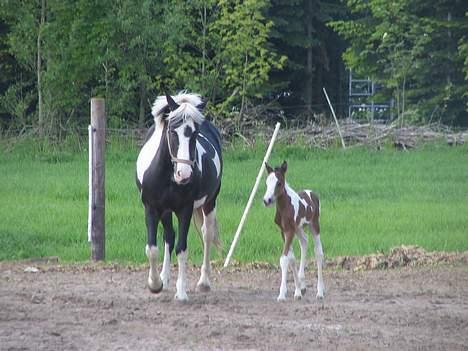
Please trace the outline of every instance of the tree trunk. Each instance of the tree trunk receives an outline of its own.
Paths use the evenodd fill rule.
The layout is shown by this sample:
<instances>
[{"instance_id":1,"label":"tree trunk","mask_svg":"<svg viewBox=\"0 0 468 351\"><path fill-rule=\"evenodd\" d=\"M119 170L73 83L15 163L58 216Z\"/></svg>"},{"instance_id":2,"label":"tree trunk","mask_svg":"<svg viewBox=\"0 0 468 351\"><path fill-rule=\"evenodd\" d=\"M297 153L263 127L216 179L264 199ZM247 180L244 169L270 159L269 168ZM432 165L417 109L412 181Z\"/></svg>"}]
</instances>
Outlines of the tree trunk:
<instances>
[{"instance_id":1,"label":"tree trunk","mask_svg":"<svg viewBox=\"0 0 468 351\"><path fill-rule=\"evenodd\" d=\"M38 114L39 134L42 138L44 135L44 130L45 126L44 113L43 91L42 80L42 33L45 22L45 9L46 5L45 0L41 0L41 9L40 22L38 30L37 41L37 80L38 102Z\"/></svg>"},{"instance_id":2,"label":"tree trunk","mask_svg":"<svg viewBox=\"0 0 468 351\"><path fill-rule=\"evenodd\" d=\"M248 56L246 53L245 58L244 67L243 78L241 102L241 105L239 113L238 122L238 129L240 130L241 121L243 116L245 105L246 86L248 58Z\"/></svg>"},{"instance_id":3,"label":"tree trunk","mask_svg":"<svg viewBox=\"0 0 468 351\"><path fill-rule=\"evenodd\" d=\"M139 119L138 124L139 128L144 128L145 126L145 111L146 91L146 86L144 80L140 80L139 101L140 99L139 106Z\"/></svg>"},{"instance_id":4,"label":"tree trunk","mask_svg":"<svg viewBox=\"0 0 468 351\"><path fill-rule=\"evenodd\" d=\"M207 11L206 4L204 4L203 7L203 11L201 20L202 22L202 66L201 70L202 80L202 91L205 95L206 93L205 89L206 87L206 78L205 74L206 66L206 49L207 27Z\"/></svg>"},{"instance_id":5,"label":"tree trunk","mask_svg":"<svg viewBox=\"0 0 468 351\"><path fill-rule=\"evenodd\" d=\"M306 93L305 99L307 111L308 118L312 118L312 96L313 74L313 62L312 31L312 1L309 0L308 5L308 15L306 16L307 20L307 37L309 45L307 49L306 78L307 76L306 82L305 94Z\"/></svg>"}]
</instances>

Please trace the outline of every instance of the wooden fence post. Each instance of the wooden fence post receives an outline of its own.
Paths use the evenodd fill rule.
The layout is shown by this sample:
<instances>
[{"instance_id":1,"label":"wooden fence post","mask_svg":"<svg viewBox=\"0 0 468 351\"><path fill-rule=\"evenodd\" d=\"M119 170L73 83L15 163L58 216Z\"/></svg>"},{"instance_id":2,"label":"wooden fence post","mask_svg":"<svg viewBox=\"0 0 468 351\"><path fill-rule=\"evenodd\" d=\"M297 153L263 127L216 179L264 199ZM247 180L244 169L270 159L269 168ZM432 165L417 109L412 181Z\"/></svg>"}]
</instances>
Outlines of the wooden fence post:
<instances>
[{"instance_id":1,"label":"wooden fence post","mask_svg":"<svg viewBox=\"0 0 468 351\"><path fill-rule=\"evenodd\" d=\"M106 124L105 105L105 100L102 98L91 98L91 122L90 135L92 135L92 140L90 143L91 150L90 154L91 160L91 175L90 184L93 190L91 190L89 227L92 246L91 259L96 261L105 259L105 133Z\"/></svg>"}]
</instances>

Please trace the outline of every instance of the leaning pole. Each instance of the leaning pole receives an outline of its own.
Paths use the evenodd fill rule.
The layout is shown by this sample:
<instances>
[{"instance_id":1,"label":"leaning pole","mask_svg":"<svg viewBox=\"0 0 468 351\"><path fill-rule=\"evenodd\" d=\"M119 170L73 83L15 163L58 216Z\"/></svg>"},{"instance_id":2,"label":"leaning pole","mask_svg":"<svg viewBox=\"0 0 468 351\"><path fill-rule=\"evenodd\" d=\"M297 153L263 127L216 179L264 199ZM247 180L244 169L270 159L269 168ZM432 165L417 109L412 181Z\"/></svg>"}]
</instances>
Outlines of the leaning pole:
<instances>
[{"instance_id":1,"label":"leaning pole","mask_svg":"<svg viewBox=\"0 0 468 351\"><path fill-rule=\"evenodd\" d=\"M228 265L231 257L240 235L242 229L246 219L251 206L255 195L258 189L259 184L265 168L265 164L268 160L272 150L275 141L280 128L280 123L278 122L276 126L269 145L262 163L253 188L242 216L236 232L228 254L224 263L224 267L225 269Z\"/></svg>"}]
</instances>

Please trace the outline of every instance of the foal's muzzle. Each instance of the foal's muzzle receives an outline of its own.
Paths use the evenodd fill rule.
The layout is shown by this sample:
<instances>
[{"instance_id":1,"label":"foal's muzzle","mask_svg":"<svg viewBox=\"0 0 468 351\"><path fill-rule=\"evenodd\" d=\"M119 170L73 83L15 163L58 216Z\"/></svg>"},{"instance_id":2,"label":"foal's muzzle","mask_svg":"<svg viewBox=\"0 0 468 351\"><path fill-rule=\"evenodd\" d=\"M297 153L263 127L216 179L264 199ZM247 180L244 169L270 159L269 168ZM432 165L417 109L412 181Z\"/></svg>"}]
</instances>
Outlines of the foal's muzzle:
<instances>
[{"instance_id":1,"label":"foal's muzzle","mask_svg":"<svg viewBox=\"0 0 468 351\"><path fill-rule=\"evenodd\" d=\"M273 199L271 198L265 198L264 197L263 202L266 207L268 207L273 203Z\"/></svg>"}]
</instances>

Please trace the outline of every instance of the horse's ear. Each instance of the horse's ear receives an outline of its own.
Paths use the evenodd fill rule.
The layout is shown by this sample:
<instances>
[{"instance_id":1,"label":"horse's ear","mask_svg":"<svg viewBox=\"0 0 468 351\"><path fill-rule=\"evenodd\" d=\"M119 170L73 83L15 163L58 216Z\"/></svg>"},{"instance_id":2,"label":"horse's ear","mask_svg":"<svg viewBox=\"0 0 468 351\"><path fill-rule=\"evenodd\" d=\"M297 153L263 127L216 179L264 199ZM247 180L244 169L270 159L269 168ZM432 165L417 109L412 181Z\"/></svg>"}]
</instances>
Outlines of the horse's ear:
<instances>
[{"instance_id":1,"label":"horse's ear","mask_svg":"<svg viewBox=\"0 0 468 351\"><path fill-rule=\"evenodd\" d=\"M269 163L265 162L265 166L268 173L269 174L273 172L273 170L271 166L267 164Z\"/></svg>"},{"instance_id":2,"label":"horse's ear","mask_svg":"<svg viewBox=\"0 0 468 351\"><path fill-rule=\"evenodd\" d=\"M205 108L207 104L207 102L203 102L201 103L196 106L198 110L202 112Z\"/></svg>"},{"instance_id":3,"label":"horse's ear","mask_svg":"<svg viewBox=\"0 0 468 351\"><path fill-rule=\"evenodd\" d=\"M168 106L171 112L176 110L180 107L166 91L166 99L168 103Z\"/></svg>"},{"instance_id":4,"label":"horse's ear","mask_svg":"<svg viewBox=\"0 0 468 351\"><path fill-rule=\"evenodd\" d=\"M287 169L287 164L286 160L284 160L281 166L281 171L284 173L282 174L286 173Z\"/></svg>"}]
</instances>

